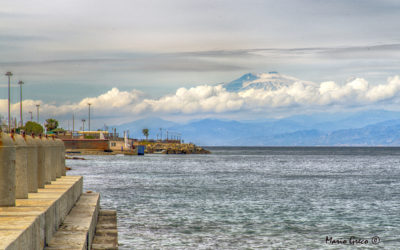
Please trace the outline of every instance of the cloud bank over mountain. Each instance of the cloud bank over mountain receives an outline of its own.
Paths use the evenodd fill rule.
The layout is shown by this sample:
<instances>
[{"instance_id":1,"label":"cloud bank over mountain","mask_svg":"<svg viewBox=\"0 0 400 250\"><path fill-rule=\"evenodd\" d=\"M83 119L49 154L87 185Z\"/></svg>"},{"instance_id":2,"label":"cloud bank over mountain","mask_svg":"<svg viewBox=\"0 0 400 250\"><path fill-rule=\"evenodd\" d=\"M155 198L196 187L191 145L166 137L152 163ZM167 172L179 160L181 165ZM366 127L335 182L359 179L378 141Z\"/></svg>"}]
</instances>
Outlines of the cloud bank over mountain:
<instances>
[{"instance_id":1,"label":"cloud bank over mountain","mask_svg":"<svg viewBox=\"0 0 400 250\"><path fill-rule=\"evenodd\" d=\"M376 85L369 84L365 79L359 78L354 79L342 85L331 81L323 82L319 84L299 80L295 80L291 83L277 82L282 84L264 84L263 77L265 74L253 81L243 83L243 87L236 92L231 92L222 85L213 86L205 85L189 88L181 88L177 90L175 94L165 96L159 99L144 99L135 111L140 111L145 110L149 112L164 113L180 113L184 114L205 113L211 113L236 112L241 111L250 112L273 113L274 109L297 107L307 108L308 107L321 107L335 105L339 105L346 107L369 105L390 101L391 102L398 102L392 98L398 97L400 89L400 80L398 76L388 79L387 83ZM252 87L253 83L256 87Z\"/></svg>"},{"instance_id":2,"label":"cloud bank over mountain","mask_svg":"<svg viewBox=\"0 0 400 250\"><path fill-rule=\"evenodd\" d=\"M283 116L295 112L306 113L315 110L329 111L330 109L343 110L372 107L393 107L400 102L400 76L389 77L386 83L372 84L362 78L354 78L343 84L330 81L318 83L300 80L293 77L282 75L276 72L259 74L247 74L229 83L214 85L201 85L189 88L178 88L175 93L156 98L151 98L139 90L125 91L114 88L105 93L95 97L87 97L78 102L58 105L35 100L24 100L23 105L25 111L36 111L36 104L40 104L40 112L45 117L53 116L57 118L70 117L73 113L83 117L87 112L89 102L94 111L92 119L113 119L117 123L131 120L133 116L137 118L148 116L185 116L190 117L198 115L206 115L212 117L218 117L229 114L245 120L247 116L251 114L259 118L277 115ZM19 114L19 103L12 104L12 114ZM6 110L7 100L0 100L0 110Z\"/></svg>"}]
</instances>

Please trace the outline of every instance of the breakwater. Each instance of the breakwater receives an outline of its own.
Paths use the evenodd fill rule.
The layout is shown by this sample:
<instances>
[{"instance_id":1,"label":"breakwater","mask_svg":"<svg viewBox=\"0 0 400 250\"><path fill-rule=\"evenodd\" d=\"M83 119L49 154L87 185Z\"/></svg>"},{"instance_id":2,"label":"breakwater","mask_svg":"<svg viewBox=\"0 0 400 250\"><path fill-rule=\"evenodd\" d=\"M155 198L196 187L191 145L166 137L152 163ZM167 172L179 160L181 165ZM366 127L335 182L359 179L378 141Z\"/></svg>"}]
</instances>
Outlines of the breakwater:
<instances>
[{"instance_id":1,"label":"breakwater","mask_svg":"<svg viewBox=\"0 0 400 250\"><path fill-rule=\"evenodd\" d=\"M172 154L208 154L211 152L210 151L203 149L203 148L190 143L189 144L179 143L175 143L157 142L155 143L144 143L145 147L145 153L151 153Z\"/></svg>"},{"instance_id":2,"label":"breakwater","mask_svg":"<svg viewBox=\"0 0 400 250\"><path fill-rule=\"evenodd\" d=\"M7 134L0 131L0 249L105 249L105 245L97 244L96 248L92 248L92 242L95 237L97 220L100 209L99 203L100 197L97 193L82 193L83 181L82 176L66 176L64 143L60 140L53 137L39 136L28 136L16 134ZM116 249L118 243L106 245L110 249ZM103 233L103 237L107 237L107 233Z\"/></svg>"}]
</instances>

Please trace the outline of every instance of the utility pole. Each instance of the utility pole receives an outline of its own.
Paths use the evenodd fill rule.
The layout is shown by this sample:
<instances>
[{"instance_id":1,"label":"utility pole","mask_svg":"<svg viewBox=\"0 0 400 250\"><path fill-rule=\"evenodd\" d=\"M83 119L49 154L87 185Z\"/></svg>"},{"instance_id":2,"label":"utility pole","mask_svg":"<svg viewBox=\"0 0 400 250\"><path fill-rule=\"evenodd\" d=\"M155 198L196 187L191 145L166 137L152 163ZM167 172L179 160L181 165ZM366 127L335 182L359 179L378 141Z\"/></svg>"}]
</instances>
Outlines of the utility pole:
<instances>
[{"instance_id":1,"label":"utility pole","mask_svg":"<svg viewBox=\"0 0 400 250\"><path fill-rule=\"evenodd\" d=\"M88 103L89 108L88 121L88 131L91 131L90 120L90 109L91 103Z\"/></svg>"},{"instance_id":2,"label":"utility pole","mask_svg":"<svg viewBox=\"0 0 400 250\"><path fill-rule=\"evenodd\" d=\"M36 105L37 109L37 123L39 123L39 110L40 104L38 104Z\"/></svg>"},{"instance_id":3,"label":"utility pole","mask_svg":"<svg viewBox=\"0 0 400 250\"><path fill-rule=\"evenodd\" d=\"M33 119L33 116L32 111L29 111L30 115L30 121L34 120Z\"/></svg>"},{"instance_id":4,"label":"utility pole","mask_svg":"<svg viewBox=\"0 0 400 250\"><path fill-rule=\"evenodd\" d=\"M10 72L8 72L4 75L8 76L8 131L10 134L11 128L10 112L10 79L13 74Z\"/></svg>"},{"instance_id":5,"label":"utility pole","mask_svg":"<svg viewBox=\"0 0 400 250\"><path fill-rule=\"evenodd\" d=\"M23 122L22 111L22 86L24 83L23 81L19 81L18 83L20 86L20 117L21 127L23 126Z\"/></svg>"},{"instance_id":6,"label":"utility pole","mask_svg":"<svg viewBox=\"0 0 400 250\"><path fill-rule=\"evenodd\" d=\"M72 116L72 133L74 133L74 113Z\"/></svg>"},{"instance_id":7,"label":"utility pole","mask_svg":"<svg viewBox=\"0 0 400 250\"><path fill-rule=\"evenodd\" d=\"M160 139L162 143L162 128L160 128Z\"/></svg>"}]
</instances>

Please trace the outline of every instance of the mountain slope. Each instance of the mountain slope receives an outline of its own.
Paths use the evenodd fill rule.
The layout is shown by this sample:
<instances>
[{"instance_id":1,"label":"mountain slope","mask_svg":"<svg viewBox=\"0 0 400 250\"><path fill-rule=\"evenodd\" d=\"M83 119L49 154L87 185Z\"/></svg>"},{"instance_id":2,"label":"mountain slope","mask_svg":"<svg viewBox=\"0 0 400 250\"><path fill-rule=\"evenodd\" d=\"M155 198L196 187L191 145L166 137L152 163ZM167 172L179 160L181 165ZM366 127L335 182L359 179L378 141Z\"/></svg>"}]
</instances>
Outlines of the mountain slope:
<instances>
[{"instance_id":1,"label":"mountain slope","mask_svg":"<svg viewBox=\"0 0 400 250\"><path fill-rule=\"evenodd\" d=\"M133 138L143 138L142 129L146 128L150 130L149 131L151 138L156 137L156 134L160 133L160 128L166 129L172 127L176 126L179 124L173 122L154 117L149 117L151 118L148 118L137 120L127 123L115 126L114 126L122 136L123 132L129 130L130 137Z\"/></svg>"},{"instance_id":2,"label":"mountain slope","mask_svg":"<svg viewBox=\"0 0 400 250\"><path fill-rule=\"evenodd\" d=\"M267 73L262 73L258 74L248 73L237 79L231 82L223 84L223 87L227 90L231 92L236 92L253 89L276 90L283 87L287 87L291 85L296 82L301 82L307 85L315 85L314 83L307 81L303 81L293 77L279 74L278 72L271 72Z\"/></svg>"},{"instance_id":3,"label":"mountain slope","mask_svg":"<svg viewBox=\"0 0 400 250\"><path fill-rule=\"evenodd\" d=\"M163 138L165 138L168 129L169 136L180 133L185 142L191 142L201 145L205 145L214 146L218 145L237 146L272 146L276 145L285 146L344 145L400 145L400 120L396 119L400 116L400 112L395 112L379 110L371 110L354 113L319 114L307 115L300 115L289 117L282 119L273 119L241 122L229 120L205 119L191 122L187 124L179 124L158 118L151 118L143 119L121 125L116 127L120 134L124 131L129 130L132 138L144 138L142 132L142 128L148 128L150 133L150 138L159 138L160 134L160 128L163 128Z\"/></svg>"},{"instance_id":4,"label":"mountain slope","mask_svg":"<svg viewBox=\"0 0 400 250\"><path fill-rule=\"evenodd\" d=\"M325 133L318 130L302 130L290 133L287 133L257 137L245 138L229 142L234 145L257 146L400 146L400 120L391 120L355 129L343 129L331 132Z\"/></svg>"}]
</instances>

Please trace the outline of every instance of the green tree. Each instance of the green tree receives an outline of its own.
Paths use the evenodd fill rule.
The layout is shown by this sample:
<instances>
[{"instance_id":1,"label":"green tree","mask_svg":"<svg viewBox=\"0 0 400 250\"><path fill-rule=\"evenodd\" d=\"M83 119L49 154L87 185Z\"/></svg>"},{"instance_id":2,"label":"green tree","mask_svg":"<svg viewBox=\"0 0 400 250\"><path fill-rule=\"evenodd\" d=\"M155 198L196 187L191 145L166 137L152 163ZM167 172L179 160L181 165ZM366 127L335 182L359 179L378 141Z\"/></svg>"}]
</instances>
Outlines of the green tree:
<instances>
[{"instance_id":1,"label":"green tree","mask_svg":"<svg viewBox=\"0 0 400 250\"><path fill-rule=\"evenodd\" d=\"M62 128L55 128L57 129L53 129L52 132L57 133L62 133L66 131Z\"/></svg>"},{"instance_id":2,"label":"green tree","mask_svg":"<svg viewBox=\"0 0 400 250\"><path fill-rule=\"evenodd\" d=\"M51 131L57 128L58 126L59 125L57 120L52 118L48 119L47 118L45 126L47 130L47 131Z\"/></svg>"},{"instance_id":3,"label":"green tree","mask_svg":"<svg viewBox=\"0 0 400 250\"><path fill-rule=\"evenodd\" d=\"M33 133L37 135L43 133L43 127L38 123L31 121L27 121L29 122L26 122L24 129L27 134L31 134Z\"/></svg>"},{"instance_id":4,"label":"green tree","mask_svg":"<svg viewBox=\"0 0 400 250\"><path fill-rule=\"evenodd\" d=\"M149 129L145 128L142 130L143 135L147 138L145 139L148 140L149 133Z\"/></svg>"}]
</instances>

